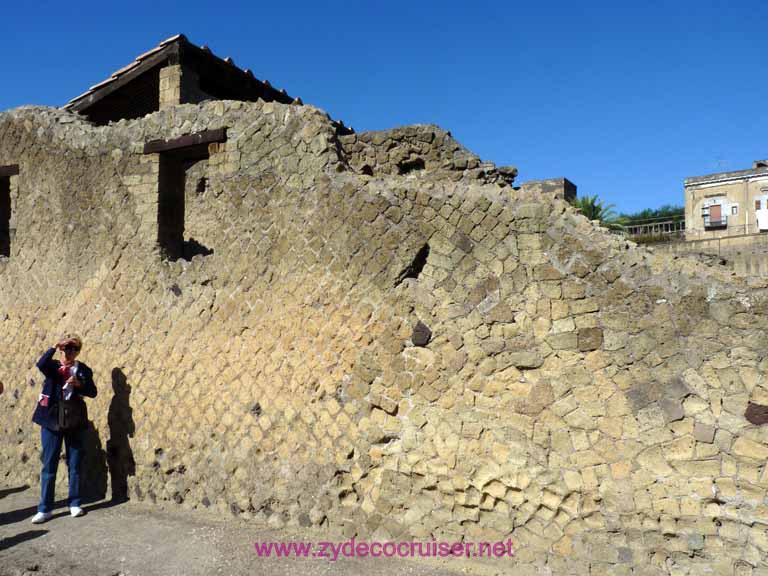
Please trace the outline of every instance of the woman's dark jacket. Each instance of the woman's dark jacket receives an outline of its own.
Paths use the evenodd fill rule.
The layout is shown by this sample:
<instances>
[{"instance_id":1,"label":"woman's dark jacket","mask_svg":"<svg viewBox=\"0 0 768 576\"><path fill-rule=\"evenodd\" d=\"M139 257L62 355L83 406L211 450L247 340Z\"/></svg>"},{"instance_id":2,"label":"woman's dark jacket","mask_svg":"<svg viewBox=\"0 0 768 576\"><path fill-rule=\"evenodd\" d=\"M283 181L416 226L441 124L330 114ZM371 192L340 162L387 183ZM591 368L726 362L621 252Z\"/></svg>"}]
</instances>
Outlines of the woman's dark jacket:
<instances>
[{"instance_id":1,"label":"woman's dark jacket","mask_svg":"<svg viewBox=\"0 0 768 576\"><path fill-rule=\"evenodd\" d=\"M42 394L49 396L48 406L42 406L38 401L32 420L36 424L54 431L59 430L58 417L58 407L64 380L58 370L62 363L52 358L57 349L50 347L42 356L36 364L45 377ZM80 396L96 397L97 391L94 383L92 370L82 362L78 362L78 366L75 375L82 385L75 389L73 397L77 398L80 402L84 402Z\"/></svg>"}]
</instances>

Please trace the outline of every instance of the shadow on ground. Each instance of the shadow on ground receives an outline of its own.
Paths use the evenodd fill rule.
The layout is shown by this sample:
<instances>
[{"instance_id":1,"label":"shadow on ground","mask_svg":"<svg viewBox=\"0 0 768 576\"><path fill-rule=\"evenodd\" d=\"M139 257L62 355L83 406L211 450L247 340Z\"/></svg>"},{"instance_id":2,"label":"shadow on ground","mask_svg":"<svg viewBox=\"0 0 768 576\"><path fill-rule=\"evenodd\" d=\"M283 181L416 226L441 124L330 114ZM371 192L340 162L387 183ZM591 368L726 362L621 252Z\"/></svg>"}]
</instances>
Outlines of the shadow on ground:
<instances>
[{"instance_id":1,"label":"shadow on ground","mask_svg":"<svg viewBox=\"0 0 768 576\"><path fill-rule=\"evenodd\" d=\"M21 486L13 488L0 489L0 499L13 494L27 490L30 486L25 484Z\"/></svg>"},{"instance_id":2,"label":"shadow on ground","mask_svg":"<svg viewBox=\"0 0 768 576\"><path fill-rule=\"evenodd\" d=\"M48 530L29 530L10 537L0 539L0 552L8 549L20 543L40 537L48 533Z\"/></svg>"},{"instance_id":3,"label":"shadow on ground","mask_svg":"<svg viewBox=\"0 0 768 576\"><path fill-rule=\"evenodd\" d=\"M31 520L32 516L37 512L37 505L4 512L0 512L0 526ZM3 490L5 496L22 492L29 490L28 486L8 489ZM66 499L60 499L54 502L54 507L57 508L67 505ZM54 513L53 519L68 514L67 510Z\"/></svg>"}]
</instances>

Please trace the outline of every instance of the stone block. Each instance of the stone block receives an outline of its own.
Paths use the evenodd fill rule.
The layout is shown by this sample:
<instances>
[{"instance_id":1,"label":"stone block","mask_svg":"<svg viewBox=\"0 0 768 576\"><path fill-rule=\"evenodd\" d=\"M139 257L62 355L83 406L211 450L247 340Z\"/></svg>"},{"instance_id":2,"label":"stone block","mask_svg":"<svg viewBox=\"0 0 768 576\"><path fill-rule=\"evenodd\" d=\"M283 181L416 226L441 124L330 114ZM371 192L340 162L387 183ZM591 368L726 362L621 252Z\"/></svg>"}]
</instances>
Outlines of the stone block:
<instances>
[{"instance_id":1,"label":"stone block","mask_svg":"<svg viewBox=\"0 0 768 576\"><path fill-rule=\"evenodd\" d=\"M710 444L714 442L715 432L714 426L706 425L696 421L694 428L694 437L697 441Z\"/></svg>"},{"instance_id":2,"label":"stone block","mask_svg":"<svg viewBox=\"0 0 768 576\"><path fill-rule=\"evenodd\" d=\"M758 460L765 461L768 457L768 445L750 439L742 436L737 438L732 447L732 452L738 456Z\"/></svg>"},{"instance_id":3,"label":"stone block","mask_svg":"<svg viewBox=\"0 0 768 576\"><path fill-rule=\"evenodd\" d=\"M599 310L599 304L597 298L586 298L584 299L575 300L570 303L571 314L577 315L600 311Z\"/></svg>"},{"instance_id":4,"label":"stone block","mask_svg":"<svg viewBox=\"0 0 768 576\"><path fill-rule=\"evenodd\" d=\"M646 469L658 477L668 476L675 471L667 464L666 459L659 448L651 448L641 453L637 459L638 463Z\"/></svg>"},{"instance_id":5,"label":"stone block","mask_svg":"<svg viewBox=\"0 0 768 576\"><path fill-rule=\"evenodd\" d=\"M578 330L578 349L583 352L599 349L603 342L603 332L601 328L595 328L582 328Z\"/></svg>"},{"instance_id":6,"label":"stone block","mask_svg":"<svg viewBox=\"0 0 768 576\"><path fill-rule=\"evenodd\" d=\"M760 425L768 423L768 406L757 404L749 401L745 414L745 418L751 423L755 425Z\"/></svg>"},{"instance_id":7,"label":"stone block","mask_svg":"<svg viewBox=\"0 0 768 576\"><path fill-rule=\"evenodd\" d=\"M415 326L412 334L411 339L414 345L422 347L428 344L432 337L432 333L428 326L419 320Z\"/></svg>"},{"instance_id":8,"label":"stone block","mask_svg":"<svg viewBox=\"0 0 768 576\"><path fill-rule=\"evenodd\" d=\"M552 323L552 329L555 334L566 332L570 332L574 331L576 327L573 318L568 317L558 320L554 320Z\"/></svg>"},{"instance_id":9,"label":"stone block","mask_svg":"<svg viewBox=\"0 0 768 576\"><path fill-rule=\"evenodd\" d=\"M675 422L683 419L685 415L681 400L670 398L663 398L659 403L664 413L665 419L667 423Z\"/></svg>"},{"instance_id":10,"label":"stone block","mask_svg":"<svg viewBox=\"0 0 768 576\"><path fill-rule=\"evenodd\" d=\"M695 441L693 437L685 436L664 445L664 455L666 459L670 461L679 460L690 460L694 458L695 452Z\"/></svg>"},{"instance_id":11,"label":"stone block","mask_svg":"<svg viewBox=\"0 0 768 576\"><path fill-rule=\"evenodd\" d=\"M540 367L543 363L543 358L538 353L532 352L512 352L505 359L513 366L520 369L531 369Z\"/></svg>"},{"instance_id":12,"label":"stone block","mask_svg":"<svg viewBox=\"0 0 768 576\"><path fill-rule=\"evenodd\" d=\"M547 338L547 342L554 350L575 350L577 347L577 332L565 332L558 334L552 335Z\"/></svg>"},{"instance_id":13,"label":"stone block","mask_svg":"<svg viewBox=\"0 0 768 576\"><path fill-rule=\"evenodd\" d=\"M548 280L559 280L563 278L563 273L552 265L550 264L541 264L534 267L534 279L547 281Z\"/></svg>"}]
</instances>

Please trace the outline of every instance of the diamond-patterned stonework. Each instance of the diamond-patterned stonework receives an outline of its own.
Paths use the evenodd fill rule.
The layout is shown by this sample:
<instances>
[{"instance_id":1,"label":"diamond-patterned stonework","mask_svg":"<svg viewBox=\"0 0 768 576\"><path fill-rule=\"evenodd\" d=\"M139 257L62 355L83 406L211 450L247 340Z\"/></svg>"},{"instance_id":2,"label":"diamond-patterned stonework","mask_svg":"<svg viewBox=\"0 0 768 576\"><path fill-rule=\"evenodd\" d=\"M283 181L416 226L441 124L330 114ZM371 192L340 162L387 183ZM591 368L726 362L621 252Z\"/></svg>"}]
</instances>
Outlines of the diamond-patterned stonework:
<instances>
[{"instance_id":1,"label":"diamond-patterned stonework","mask_svg":"<svg viewBox=\"0 0 768 576\"><path fill-rule=\"evenodd\" d=\"M124 473L132 498L169 501L286 524L334 525L362 539L512 540L520 574L768 574L767 431L744 418L748 405L768 405L765 280L738 279L698 261L650 252L598 228L560 201L514 190L493 166L482 162L435 126L346 135L323 112L308 106L267 103L210 102L170 107L144 118L96 128L58 109L24 108L0 114L0 165L20 164L10 186L14 229L10 259L0 259L1 424L0 477L6 485L38 482L39 433L30 420L41 378L33 362L63 332L75 331L84 338L83 359L94 368L100 395L90 405L90 490L106 490ZM157 246L161 159L143 152L143 142L227 127L227 142L209 145L209 158L186 167L184 238L190 260L166 261ZM413 345L414 328L421 322L431 333Z\"/></svg>"}]
</instances>

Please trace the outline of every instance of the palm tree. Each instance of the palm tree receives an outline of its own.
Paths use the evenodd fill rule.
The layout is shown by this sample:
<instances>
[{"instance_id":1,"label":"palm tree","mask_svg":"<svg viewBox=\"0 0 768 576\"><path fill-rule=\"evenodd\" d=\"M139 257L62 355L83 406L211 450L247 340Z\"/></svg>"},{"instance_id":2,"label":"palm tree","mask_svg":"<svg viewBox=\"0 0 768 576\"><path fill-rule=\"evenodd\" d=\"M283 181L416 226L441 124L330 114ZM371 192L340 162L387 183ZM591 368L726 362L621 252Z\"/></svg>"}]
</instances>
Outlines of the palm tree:
<instances>
[{"instance_id":1,"label":"palm tree","mask_svg":"<svg viewBox=\"0 0 768 576\"><path fill-rule=\"evenodd\" d=\"M575 199L572 203L577 210L589 219L599 221L600 225L612 230L619 230L623 229L623 218L619 217L613 209L616 205L612 204L604 205L602 200L598 199L597 195L587 195Z\"/></svg>"}]
</instances>

